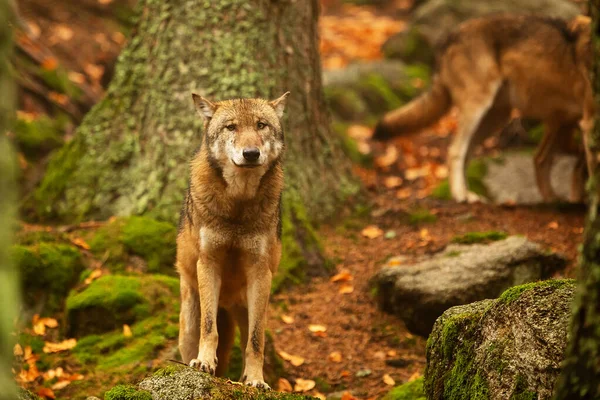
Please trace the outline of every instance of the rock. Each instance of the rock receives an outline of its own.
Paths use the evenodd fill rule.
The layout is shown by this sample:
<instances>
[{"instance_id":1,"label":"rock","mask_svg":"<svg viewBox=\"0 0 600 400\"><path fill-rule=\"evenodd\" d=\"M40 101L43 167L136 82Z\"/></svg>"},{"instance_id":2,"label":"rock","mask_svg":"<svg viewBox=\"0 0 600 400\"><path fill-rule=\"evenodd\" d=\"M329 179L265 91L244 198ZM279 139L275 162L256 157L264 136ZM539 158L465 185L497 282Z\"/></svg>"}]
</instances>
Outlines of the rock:
<instances>
[{"instance_id":1,"label":"rock","mask_svg":"<svg viewBox=\"0 0 600 400\"><path fill-rule=\"evenodd\" d=\"M105 400L171 400L234 399L254 399L259 398L265 400L275 399L288 400L304 400L315 399L309 396L281 393L273 391L266 391L248 387L242 384L229 382L198 371L190 367L178 366L166 368L157 372L152 376L145 379L137 387L127 386L118 386L106 393Z\"/></svg>"},{"instance_id":2,"label":"rock","mask_svg":"<svg viewBox=\"0 0 600 400\"><path fill-rule=\"evenodd\" d=\"M526 1L516 0L489 1L473 0L429 0L420 5L414 12L410 27L405 31L391 37L383 46L382 50L388 57L401 59L406 62L429 62L433 60L431 48L442 40L462 22L468 19L501 12L509 13L532 14L542 16L569 19L581 14L581 10L570 0L530 0Z\"/></svg>"},{"instance_id":3,"label":"rock","mask_svg":"<svg viewBox=\"0 0 600 400\"><path fill-rule=\"evenodd\" d=\"M538 245L521 236L512 236L490 244L450 245L443 251L412 265L384 266L371 280L371 284L376 287L380 306L385 310L399 316L406 324L408 329L417 334L427 336L437 318L450 307L488 298L495 298L509 287L550 277L552 273L565 265L565 258L546 252Z\"/></svg>"},{"instance_id":4,"label":"rock","mask_svg":"<svg viewBox=\"0 0 600 400\"><path fill-rule=\"evenodd\" d=\"M487 171L483 179L489 197L496 203L500 204L508 202L513 202L517 204L534 204L543 202L542 198L536 183L535 177L533 155L523 152L503 153L501 162L487 162ZM551 173L551 183L557 195L566 201L569 197L572 175L576 160L574 156L557 155Z\"/></svg>"},{"instance_id":5,"label":"rock","mask_svg":"<svg viewBox=\"0 0 600 400\"><path fill-rule=\"evenodd\" d=\"M550 399L555 381L558 376L566 345L572 299L575 285L572 280L550 280L514 287L508 290L495 300L487 300L450 308L436 322L427 343L427 364L424 383L426 397L430 400L445 399Z\"/></svg>"}]
</instances>

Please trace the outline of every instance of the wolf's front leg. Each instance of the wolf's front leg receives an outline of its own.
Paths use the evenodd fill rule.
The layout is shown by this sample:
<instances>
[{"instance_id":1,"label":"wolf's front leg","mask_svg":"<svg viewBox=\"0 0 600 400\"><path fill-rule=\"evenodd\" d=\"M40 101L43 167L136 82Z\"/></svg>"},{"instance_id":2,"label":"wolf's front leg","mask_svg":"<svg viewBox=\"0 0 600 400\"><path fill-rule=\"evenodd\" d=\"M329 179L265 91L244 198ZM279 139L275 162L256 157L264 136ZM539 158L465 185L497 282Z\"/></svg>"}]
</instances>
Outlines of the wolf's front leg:
<instances>
[{"instance_id":1,"label":"wolf's front leg","mask_svg":"<svg viewBox=\"0 0 600 400\"><path fill-rule=\"evenodd\" d=\"M200 337L197 358L191 360L189 365L198 369L203 372L209 373L214 375L218 361L216 354L218 345L217 318L219 296L221 285L221 265L217 260L209 256L201 256L197 264L197 272L200 302Z\"/></svg>"},{"instance_id":2,"label":"wolf's front leg","mask_svg":"<svg viewBox=\"0 0 600 400\"><path fill-rule=\"evenodd\" d=\"M264 354L264 340L266 324L266 316L271 286L272 274L265 262L264 266L254 266L248 269L248 285L247 290L249 330L245 353L245 367L242 380L245 384L260 388L271 389L264 380L263 374Z\"/></svg>"}]
</instances>

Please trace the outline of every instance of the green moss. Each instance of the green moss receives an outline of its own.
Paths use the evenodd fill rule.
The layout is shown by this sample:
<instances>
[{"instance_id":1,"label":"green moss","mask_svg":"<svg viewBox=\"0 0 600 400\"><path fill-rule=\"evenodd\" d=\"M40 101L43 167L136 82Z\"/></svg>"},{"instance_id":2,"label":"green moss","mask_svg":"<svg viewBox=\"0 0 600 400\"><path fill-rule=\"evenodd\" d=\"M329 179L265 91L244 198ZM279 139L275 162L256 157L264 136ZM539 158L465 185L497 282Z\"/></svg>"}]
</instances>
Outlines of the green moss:
<instances>
[{"instance_id":1,"label":"green moss","mask_svg":"<svg viewBox=\"0 0 600 400\"><path fill-rule=\"evenodd\" d=\"M154 373L154 376L164 377L167 376L171 376L176 373L179 369L179 368L173 365L170 365L166 367L161 369L160 369Z\"/></svg>"},{"instance_id":2,"label":"green moss","mask_svg":"<svg viewBox=\"0 0 600 400\"><path fill-rule=\"evenodd\" d=\"M327 103L335 115L346 121L363 121L369 111L368 107L363 98L353 88L342 86L329 86L324 88L324 92Z\"/></svg>"},{"instance_id":3,"label":"green moss","mask_svg":"<svg viewBox=\"0 0 600 400\"><path fill-rule=\"evenodd\" d=\"M127 370L129 365L136 363L146 361L150 361L157 350L163 347L167 341L165 337L157 333L151 333L146 336L133 340L127 345L105 357L98 359L97 370L111 370L111 373L114 373L116 369L123 369Z\"/></svg>"},{"instance_id":4,"label":"green moss","mask_svg":"<svg viewBox=\"0 0 600 400\"><path fill-rule=\"evenodd\" d=\"M423 377L415 380L398 386L394 388L383 397L382 400L425 400L426 398L423 389Z\"/></svg>"},{"instance_id":5,"label":"green moss","mask_svg":"<svg viewBox=\"0 0 600 400\"><path fill-rule=\"evenodd\" d=\"M469 191L483 197L488 197L488 192L483 180L487 173L487 169L486 160L481 160L478 159L470 161L466 173L468 187ZM432 192L432 197L443 200L451 200L452 198L448 179L443 179Z\"/></svg>"},{"instance_id":6,"label":"green moss","mask_svg":"<svg viewBox=\"0 0 600 400\"><path fill-rule=\"evenodd\" d=\"M373 164L373 154L364 154L359 151L357 141L347 135L348 124L337 121L332 122L332 130L337 134L340 139L342 149L348 158L353 162L367 168L371 168Z\"/></svg>"},{"instance_id":7,"label":"green moss","mask_svg":"<svg viewBox=\"0 0 600 400\"><path fill-rule=\"evenodd\" d=\"M435 223L438 218L427 209L423 208L419 208L412 211L408 214L409 220L410 225L417 225L427 223Z\"/></svg>"},{"instance_id":8,"label":"green moss","mask_svg":"<svg viewBox=\"0 0 600 400\"><path fill-rule=\"evenodd\" d=\"M133 386L127 385L119 385L105 393L104 399L107 400L152 400L152 397L150 393L146 391L139 390Z\"/></svg>"},{"instance_id":9,"label":"green moss","mask_svg":"<svg viewBox=\"0 0 600 400\"><path fill-rule=\"evenodd\" d=\"M544 128L543 124L539 123L537 123L527 130L527 136L530 141L536 144L540 143L543 137L544 133Z\"/></svg>"},{"instance_id":10,"label":"green moss","mask_svg":"<svg viewBox=\"0 0 600 400\"><path fill-rule=\"evenodd\" d=\"M372 73L362 77L358 84L358 89L361 95L366 101L372 112L378 114L398 108L405 103L392 88L389 82L379 74Z\"/></svg>"},{"instance_id":11,"label":"green moss","mask_svg":"<svg viewBox=\"0 0 600 400\"><path fill-rule=\"evenodd\" d=\"M32 120L17 119L13 127L13 131L15 135L15 141L20 151L29 159L35 159L46 154L52 150L61 146L63 142L62 135L62 129L64 129L64 124L62 119L51 119L44 115Z\"/></svg>"},{"instance_id":12,"label":"green moss","mask_svg":"<svg viewBox=\"0 0 600 400\"><path fill-rule=\"evenodd\" d=\"M454 243L465 244L487 243L489 242L502 240L506 239L509 235L505 232L497 231L488 231L484 232L469 232L463 235L453 237L451 241Z\"/></svg>"},{"instance_id":13,"label":"green moss","mask_svg":"<svg viewBox=\"0 0 600 400\"><path fill-rule=\"evenodd\" d=\"M59 310L63 300L70 288L76 281L83 268L82 256L76 247L64 244L45 242L30 246L15 245L12 249L12 256L20 271L22 287L28 289L23 291L26 303L30 305L34 304L41 298L45 298L44 310L49 313Z\"/></svg>"},{"instance_id":14,"label":"green moss","mask_svg":"<svg viewBox=\"0 0 600 400\"><path fill-rule=\"evenodd\" d=\"M177 231L174 225L164 222L156 221L147 217L130 217L123 226L121 241L130 252L145 258L148 264L148 271L155 272L167 270L174 271L173 265L175 261Z\"/></svg>"},{"instance_id":15,"label":"green moss","mask_svg":"<svg viewBox=\"0 0 600 400\"><path fill-rule=\"evenodd\" d=\"M445 254L446 257L456 257L460 256L461 252L456 250L452 250L454 251L450 251Z\"/></svg>"},{"instance_id":16,"label":"green moss","mask_svg":"<svg viewBox=\"0 0 600 400\"><path fill-rule=\"evenodd\" d=\"M532 289L538 289L551 288L556 289L560 288L564 286L575 286L575 281L571 279L551 279L539 282L532 282L517 286L512 287L508 289L502 293L498 300L501 303L507 304L519 299L523 293Z\"/></svg>"},{"instance_id":17,"label":"green moss","mask_svg":"<svg viewBox=\"0 0 600 400\"><path fill-rule=\"evenodd\" d=\"M509 400L537 400L538 396L536 392L530 391L529 392L526 379L523 375L518 375L515 386L514 390Z\"/></svg>"}]
</instances>

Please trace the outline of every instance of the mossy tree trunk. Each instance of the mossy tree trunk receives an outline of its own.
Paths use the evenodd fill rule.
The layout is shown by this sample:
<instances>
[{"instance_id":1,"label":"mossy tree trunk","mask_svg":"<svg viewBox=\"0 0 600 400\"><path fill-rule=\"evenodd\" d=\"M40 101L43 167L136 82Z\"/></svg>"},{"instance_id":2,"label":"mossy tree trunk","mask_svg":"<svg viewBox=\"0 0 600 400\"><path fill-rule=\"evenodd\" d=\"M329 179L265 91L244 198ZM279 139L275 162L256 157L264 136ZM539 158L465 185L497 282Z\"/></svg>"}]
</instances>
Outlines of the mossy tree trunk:
<instances>
[{"instance_id":1,"label":"mossy tree trunk","mask_svg":"<svg viewBox=\"0 0 600 400\"><path fill-rule=\"evenodd\" d=\"M588 183L589 208L583 244L580 256L579 284L573 306L573 312L570 331L570 340L567 350L562 372L557 384L554 396L556 400L571 399L600 399L600 215L598 190L600 183L600 168L596 167L596 170ZM600 0L590 0L589 6L593 22L592 42L594 66L592 71L593 87L597 107L599 106L600 82ZM597 154L600 149L600 124L597 118L591 140L590 149L592 154Z\"/></svg>"},{"instance_id":2,"label":"mossy tree trunk","mask_svg":"<svg viewBox=\"0 0 600 400\"><path fill-rule=\"evenodd\" d=\"M317 43L318 1L264 0L140 0L137 27L119 59L106 98L92 109L78 129L75 139L55 156L31 204L40 217L72 221L90 218L104 219L114 215L146 214L163 220L176 221L187 182L188 161L201 140L201 119L195 113L191 96L192 90L215 100L237 97L276 97L288 90L292 93L288 101L286 135L288 150L286 161L287 200L297 206L303 206L310 218L331 215L340 196L350 187L347 165L328 126L328 118L321 86L321 71Z\"/></svg>"},{"instance_id":3,"label":"mossy tree trunk","mask_svg":"<svg viewBox=\"0 0 600 400\"><path fill-rule=\"evenodd\" d=\"M18 309L18 291L19 285L14 267L10 261L9 256L15 208L15 186L16 161L8 141L5 132L12 118L15 94L9 63L9 59L12 52L12 34L10 22L13 18L11 5L8 0L0 0L0 94L0 147L0 303L2 307L0 314L0 399L16 399L16 393L13 378L11 373L14 338L11 333L14 329L13 325Z\"/></svg>"}]
</instances>

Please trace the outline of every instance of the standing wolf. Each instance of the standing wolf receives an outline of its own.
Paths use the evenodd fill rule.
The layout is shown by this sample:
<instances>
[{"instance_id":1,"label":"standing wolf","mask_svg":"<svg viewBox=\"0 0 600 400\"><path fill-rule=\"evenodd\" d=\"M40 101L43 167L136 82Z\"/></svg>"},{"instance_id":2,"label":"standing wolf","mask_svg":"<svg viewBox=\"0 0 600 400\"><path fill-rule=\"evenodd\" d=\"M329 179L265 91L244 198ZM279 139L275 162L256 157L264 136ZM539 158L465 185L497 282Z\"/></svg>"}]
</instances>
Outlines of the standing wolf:
<instances>
[{"instance_id":1,"label":"standing wolf","mask_svg":"<svg viewBox=\"0 0 600 400\"><path fill-rule=\"evenodd\" d=\"M475 145L487 137L496 133L508 123L512 109L518 109L523 116L542 121L545 129L544 136L535 156L536 181L543 198L547 201L557 198L550 184L550 172L554 154L570 140L574 129L582 121L584 141L588 139L590 121L593 117L594 107L591 84L588 77L591 62L590 19L582 16L568 22L531 16L500 15L470 20L464 23L447 40L438 53L438 71L428 92L399 109L386 114L377 126L373 138L384 139L406 132L415 131L440 119L453 104L459 111L458 130L449 150L448 159L451 193L456 201L465 201L469 195L465 177L465 163ZM583 193L582 174L586 167L581 156L574 174L571 196L572 200L579 201ZM595 161L588 157L588 167Z\"/></svg>"},{"instance_id":2,"label":"standing wolf","mask_svg":"<svg viewBox=\"0 0 600 400\"><path fill-rule=\"evenodd\" d=\"M197 110L204 118L204 136L201 148L192 160L190 183L181 214L179 234L177 240L177 269L180 275L181 301L179 347L184 362L205 372L221 376L226 370L236 325L240 327L243 364L241 381L254 387L270 388L263 379L264 340L266 317L272 277L278 267L281 254L281 196L283 185L282 159L285 147L281 121L288 93L271 102L261 99L237 99L213 103L197 95L192 95Z\"/></svg>"}]
</instances>

